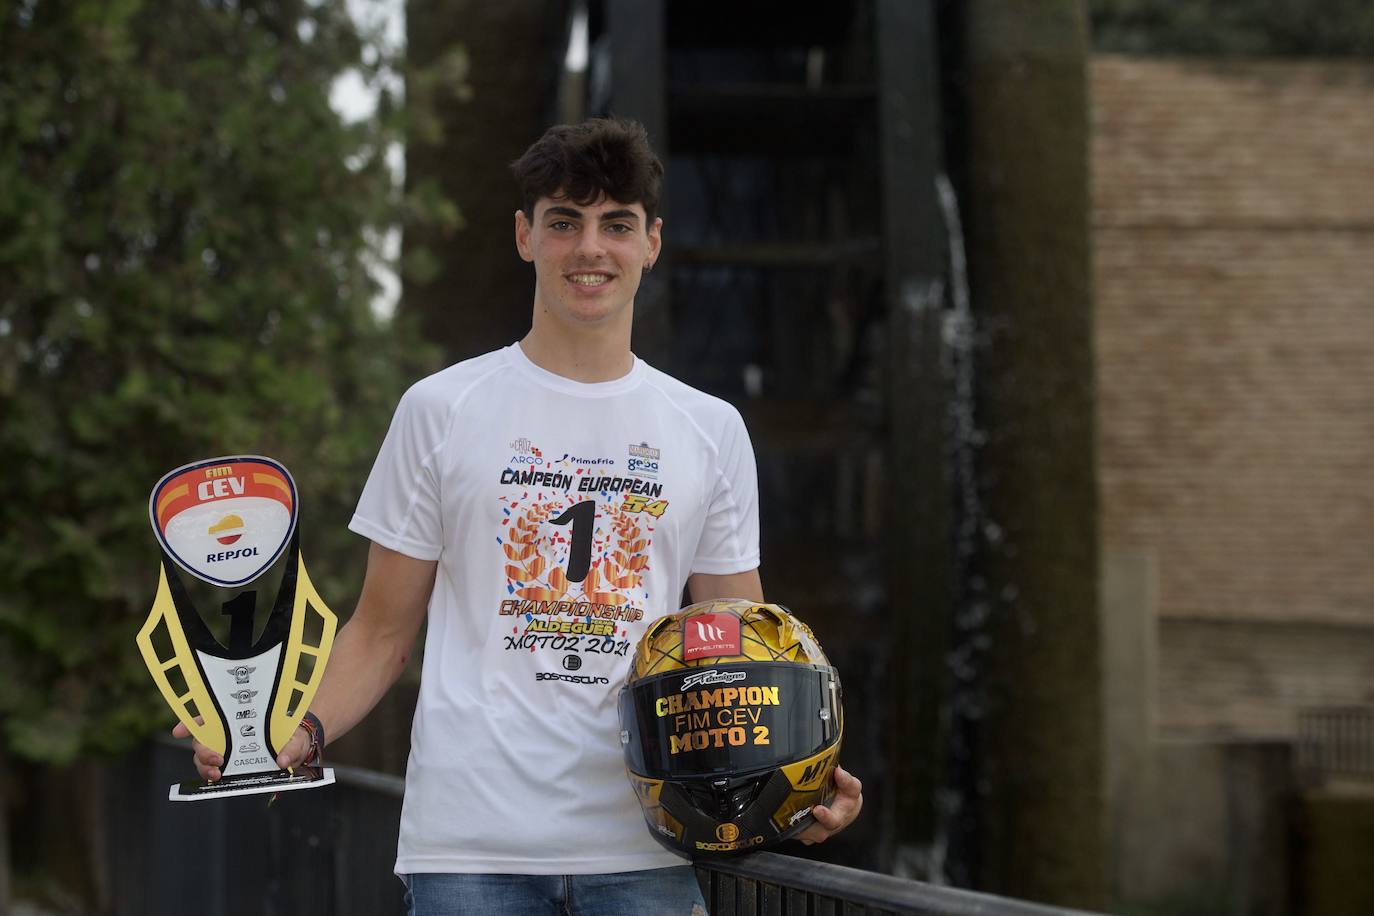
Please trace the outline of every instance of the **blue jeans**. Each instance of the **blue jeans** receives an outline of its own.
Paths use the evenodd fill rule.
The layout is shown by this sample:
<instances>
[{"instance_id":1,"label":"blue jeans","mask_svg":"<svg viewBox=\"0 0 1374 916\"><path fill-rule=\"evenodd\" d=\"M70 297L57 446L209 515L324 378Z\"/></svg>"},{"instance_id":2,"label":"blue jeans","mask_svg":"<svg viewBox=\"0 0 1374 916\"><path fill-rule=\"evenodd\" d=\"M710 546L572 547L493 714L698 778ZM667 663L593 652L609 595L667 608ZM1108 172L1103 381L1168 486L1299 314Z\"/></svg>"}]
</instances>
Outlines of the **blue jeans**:
<instances>
[{"instance_id":1,"label":"blue jeans","mask_svg":"<svg viewBox=\"0 0 1374 916\"><path fill-rule=\"evenodd\" d=\"M537 875L426 873L403 876L407 887L405 898L409 916L486 916L636 916L706 916L706 908L692 866L682 866L621 873L578 875Z\"/></svg>"}]
</instances>

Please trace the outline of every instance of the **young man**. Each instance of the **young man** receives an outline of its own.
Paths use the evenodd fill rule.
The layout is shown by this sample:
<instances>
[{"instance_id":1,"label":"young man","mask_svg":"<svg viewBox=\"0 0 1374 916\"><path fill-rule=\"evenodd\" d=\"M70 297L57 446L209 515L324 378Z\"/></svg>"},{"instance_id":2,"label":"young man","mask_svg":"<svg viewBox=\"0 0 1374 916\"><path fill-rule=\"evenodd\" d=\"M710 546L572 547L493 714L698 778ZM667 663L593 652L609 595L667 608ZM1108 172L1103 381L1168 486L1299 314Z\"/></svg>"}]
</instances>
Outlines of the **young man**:
<instances>
[{"instance_id":1,"label":"young man","mask_svg":"<svg viewBox=\"0 0 1374 916\"><path fill-rule=\"evenodd\" d=\"M763 601L758 568L757 482L752 450L738 411L643 364L630 351L634 296L660 252L662 222L656 213L662 167L636 123L600 119L551 129L513 165L524 203L515 214L515 247L536 272L532 328L518 344L453 366L415 384L402 399L349 527L373 541L356 613L340 632L313 710L329 736L345 733L367 713L401 673L426 614L425 664L413 728L396 871L406 879L412 914L488 913L689 914L703 905L691 868L653 841L623 770L615 701L634 647L652 619L675 610L685 582L694 602L723 596ZM840 770L835 804L818 808L803 841L820 842L852 821L862 804L858 780ZM302 728L279 756L282 767L302 762L310 744ZM198 745L196 761L204 778L218 778L219 758Z\"/></svg>"}]
</instances>

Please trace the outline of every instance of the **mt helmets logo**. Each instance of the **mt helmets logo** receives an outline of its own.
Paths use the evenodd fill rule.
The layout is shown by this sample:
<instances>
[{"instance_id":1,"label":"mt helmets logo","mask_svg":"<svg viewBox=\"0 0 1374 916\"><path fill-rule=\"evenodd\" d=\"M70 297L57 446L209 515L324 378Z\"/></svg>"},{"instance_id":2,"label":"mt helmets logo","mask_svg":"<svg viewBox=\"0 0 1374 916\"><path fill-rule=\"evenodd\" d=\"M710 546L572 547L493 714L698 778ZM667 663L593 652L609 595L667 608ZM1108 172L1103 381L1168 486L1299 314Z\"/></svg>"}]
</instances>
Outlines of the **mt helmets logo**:
<instances>
[{"instance_id":1,"label":"mt helmets logo","mask_svg":"<svg viewBox=\"0 0 1374 916\"><path fill-rule=\"evenodd\" d=\"M685 619L683 636L684 660L692 660L705 657L734 656L741 654L741 631L739 618L730 614L708 614L693 615Z\"/></svg>"},{"instance_id":2,"label":"mt helmets logo","mask_svg":"<svg viewBox=\"0 0 1374 916\"><path fill-rule=\"evenodd\" d=\"M165 553L186 571L210 584L233 587L253 581L277 560L291 539L297 520L297 492L292 478L283 466L268 458L252 456L231 456L190 463L165 475L150 494L149 511L153 529Z\"/></svg>"}]
</instances>

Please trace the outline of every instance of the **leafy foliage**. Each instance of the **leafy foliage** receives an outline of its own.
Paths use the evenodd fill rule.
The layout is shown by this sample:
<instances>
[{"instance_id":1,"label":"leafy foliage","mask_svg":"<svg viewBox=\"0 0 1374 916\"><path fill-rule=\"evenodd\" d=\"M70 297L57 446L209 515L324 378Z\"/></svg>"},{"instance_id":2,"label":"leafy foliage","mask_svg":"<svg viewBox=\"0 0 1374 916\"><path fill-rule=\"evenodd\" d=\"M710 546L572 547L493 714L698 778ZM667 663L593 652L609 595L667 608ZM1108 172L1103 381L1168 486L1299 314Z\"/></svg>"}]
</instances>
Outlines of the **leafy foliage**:
<instances>
[{"instance_id":1,"label":"leafy foliage","mask_svg":"<svg viewBox=\"0 0 1374 916\"><path fill-rule=\"evenodd\" d=\"M87 752L117 750L170 719L132 643L156 587L156 552L147 517L147 494L161 474L190 460L228 453L266 454L284 461L300 484L305 553L320 592L339 611L358 586L362 543L343 529L403 384L433 359L403 323L379 321L371 306L376 286L365 266L380 228L404 217L448 212L436 201L400 200L383 158L402 128L399 105L385 96L376 117L345 125L327 104L331 82L346 67L373 79L389 61L349 20L339 0L23 0L0 7L0 474L0 742L19 756L61 763Z\"/></svg>"},{"instance_id":2,"label":"leafy foliage","mask_svg":"<svg viewBox=\"0 0 1374 916\"><path fill-rule=\"evenodd\" d=\"M1305 56L1366 56L1374 53L1374 5L1367 0L1325 0L1318 4L1294 0L1096 0L1089 0L1093 43L1098 50L1132 53Z\"/></svg>"}]
</instances>

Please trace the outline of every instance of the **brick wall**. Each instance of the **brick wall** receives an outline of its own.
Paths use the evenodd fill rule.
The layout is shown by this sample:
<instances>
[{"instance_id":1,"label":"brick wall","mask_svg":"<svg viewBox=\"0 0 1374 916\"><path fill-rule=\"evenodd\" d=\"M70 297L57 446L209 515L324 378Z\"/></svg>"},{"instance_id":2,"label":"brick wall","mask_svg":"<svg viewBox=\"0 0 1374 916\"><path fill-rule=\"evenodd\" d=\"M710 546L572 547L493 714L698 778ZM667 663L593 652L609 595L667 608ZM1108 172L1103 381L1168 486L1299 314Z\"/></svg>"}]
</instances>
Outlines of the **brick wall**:
<instances>
[{"instance_id":1,"label":"brick wall","mask_svg":"<svg viewBox=\"0 0 1374 916\"><path fill-rule=\"evenodd\" d=\"M1374 65L1352 63L1216 62L1097 56L1092 63L1096 329L1104 550L1151 554L1155 561L1159 648L1155 718L1164 737L1264 737L1290 735L1299 706L1374 700L1374 620Z\"/></svg>"}]
</instances>

